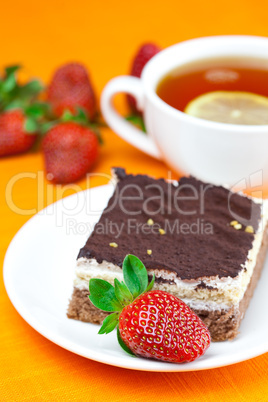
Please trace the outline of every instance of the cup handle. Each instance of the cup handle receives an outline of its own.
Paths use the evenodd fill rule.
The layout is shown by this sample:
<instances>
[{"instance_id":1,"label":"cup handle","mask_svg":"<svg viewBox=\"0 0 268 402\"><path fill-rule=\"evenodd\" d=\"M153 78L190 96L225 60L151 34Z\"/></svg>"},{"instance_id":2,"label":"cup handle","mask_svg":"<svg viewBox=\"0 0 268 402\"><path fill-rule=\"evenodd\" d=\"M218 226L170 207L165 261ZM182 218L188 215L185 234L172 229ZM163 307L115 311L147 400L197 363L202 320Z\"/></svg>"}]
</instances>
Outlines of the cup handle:
<instances>
[{"instance_id":1,"label":"cup handle","mask_svg":"<svg viewBox=\"0 0 268 402\"><path fill-rule=\"evenodd\" d=\"M150 137L127 121L116 111L113 105L113 98L115 94L124 92L132 95L136 99L138 110L144 110L144 95L140 79L129 76L119 76L108 82L103 91L101 97L101 108L103 116L110 127L122 138L135 147L155 158L161 159L161 155L156 145Z\"/></svg>"}]
</instances>

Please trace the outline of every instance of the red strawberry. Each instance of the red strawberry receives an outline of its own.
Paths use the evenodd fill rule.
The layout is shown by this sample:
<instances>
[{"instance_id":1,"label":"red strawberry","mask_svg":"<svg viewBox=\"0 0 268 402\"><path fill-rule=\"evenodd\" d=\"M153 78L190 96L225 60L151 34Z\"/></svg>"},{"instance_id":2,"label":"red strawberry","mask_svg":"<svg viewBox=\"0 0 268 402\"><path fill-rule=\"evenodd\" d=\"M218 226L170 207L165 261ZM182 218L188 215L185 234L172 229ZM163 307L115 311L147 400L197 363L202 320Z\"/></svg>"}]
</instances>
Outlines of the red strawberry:
<instances>
[{"instance_id":1,"label":"red strawberry","mask_svg":"<svg viewBox=\"0 0 268 402\"><path fill-rule=\"evenodd\" d=\"M57 69L48 88L47 98L51 105L53 113L57 117L61 117L63 113L66 109L75 114L77 107L83 108L90 118L92 119L96 112L96 100L95 95L87 70L83 65L76 63L69 63Z\"/></svg>"},{"instance_id":2,"label":"red strawberry","mask_svg":"<svg viewBox=\"0 0 268 402\"><path fill-rule=\"evenodd\" d=\"M7 111L0 115L0 156L3 156L21 153L28 151L32 146L36 139L36 135L31 133L27 133L24 127L25 123L25 117L23 113L19 108L15 110Z\"/></svg>"},{"instance_id":3,"label":"red strawberry","mask_svg":"<svg viewBox=\"0 0 268 402\"><path fill-rule=\"evenodd\" d=\"M148 285L148 278L146 269L140 260L132 255L127 255L123 263L123 274L125 283L114 279L114 287L107 282L100 279L90 279L89 285L90 299L95 306L105 311L115 311L106 317L99 332L101 334L111 332L118 324L118 340L123 349L138 356L177 363L190 362L203 355L210 344L210 333L201 320L183 301L164 291L151 290L154 280Z\"/></svg>"},{"instance_id":4,"label":"red strawberry","mask_svg":"<svg viewBox=\"0 0 268 402\"><path fill-rule=\"evenodd\" d=\"M48 131L43 141L42 147L44 152L46 169L47 173L51 175L51 181L55 183L70 183L76 181L84 176L89 170L97 159L98 153L98 141L94 132L89 128L74 122L66 122L64 123L59 123Z\"/></svg>"},{"instance_id":5,"label":"red strawberry","mask_svg":"<svg viewBox=\"0 0 268 402\"><path fill-rule=\"evenodd\" d=\"M210 342L210 336L208 331L199 317L191 311L189 307L181 300L163 291L151 291L140 296L131 304L123 309L119 321L119 330L123 341L136 355L144 357L176 362L190 362L203 355Z\"/></svg>"},{"instance_id":6,"label":"red strawberry","mask_svg":"<svg viewBox=\"0 0 268 402\"><path fill-rule=\"evenodd\" d=\"M161 49L160 47L152 43L146 43L141 46L136 54L132 63L131 71L130 73L131 75L136 77L140 77L143 69L146 64L152 57L158 53ZM127 97L128 103L133 113L139 113L139 112L136 106L136 103L135 99L131 95L127 95Z\"/></svg>"}]
</instances>

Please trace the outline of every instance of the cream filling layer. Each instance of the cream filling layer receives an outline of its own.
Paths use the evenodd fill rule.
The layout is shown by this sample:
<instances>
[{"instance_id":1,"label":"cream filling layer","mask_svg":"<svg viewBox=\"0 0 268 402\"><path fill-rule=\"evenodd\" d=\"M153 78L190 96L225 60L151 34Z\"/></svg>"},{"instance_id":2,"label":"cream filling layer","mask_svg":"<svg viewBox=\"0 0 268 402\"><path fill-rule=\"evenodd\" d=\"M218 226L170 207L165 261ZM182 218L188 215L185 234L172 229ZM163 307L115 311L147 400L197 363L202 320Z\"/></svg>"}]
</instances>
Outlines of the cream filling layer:
<instances>
[{"instance_id":1,"label":"cream filling layer","mask_svg":"<svg viewBox=\"0 0 268 402\"><path fill-rule=\"evenodd\" d=\"M241 270L237 276L233 278L229 276L220 278L218 276L212 277L203 277L196 280L181 280L175 272L164 270L148 270L149 274L154 272L156 277L170 282L156 282L154 286L155 289L163 290L171 293L185 301L191 308L196 309L214 310L227 309L233 306L238 306L243 297L252 276L257 259L262 243L265 228L267 227L268 217L268 203L264 204L262 210L262 218L251 249L248 253L247 259L241 267ZM74 282L74 286L80 289L88 289L89 280L92 278L98 278L103 279L113 284L115 278L121 281L123 280L122 268L105 260L100 264L94 259L81 258L77 260L76 271L76 276ZM210 287L209 289L202 287L202 284Z\"/></svg>"}]
</instances>

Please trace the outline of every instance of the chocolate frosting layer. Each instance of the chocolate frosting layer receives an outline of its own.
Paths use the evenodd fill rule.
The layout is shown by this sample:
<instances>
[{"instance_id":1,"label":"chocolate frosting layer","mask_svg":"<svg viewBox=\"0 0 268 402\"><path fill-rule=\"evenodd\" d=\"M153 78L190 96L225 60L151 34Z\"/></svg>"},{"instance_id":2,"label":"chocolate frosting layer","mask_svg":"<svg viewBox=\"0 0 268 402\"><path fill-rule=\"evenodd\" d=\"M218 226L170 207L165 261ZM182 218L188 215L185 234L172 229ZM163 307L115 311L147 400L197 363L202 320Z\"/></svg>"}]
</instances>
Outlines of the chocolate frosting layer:
<instances>
[{"instance_id":1,"label":"chocolate frosting layer","mask_svg":"<svg viewBox=\"0 0 268 402\"><path fill-rule=\"evenodd\" d=\"M145 175L136 175L126 174L125 169L117 168L114 171L118 179L115 191L95 228L84 246L80 251L78 257L95 258L99 264L104 260L121 267L125 254L133 254L139 257L148 269L163 269L176 272L178 277L182 279L194 279L211 276L228 277L236 277L246 260L254 238L254 234L245 232L245 227L250 225L257 230L261 214L261 206L248 198L232 192L221 186L215 186L199 181L193 177L183 178L174 184L163 179L157 180ZM229 224L234 220L238 221L243 226L239 231ZM116 243L117 247L112 247L110 243ZM151 250L150 256L147 250Z\"/></svg>"}]
</instances>

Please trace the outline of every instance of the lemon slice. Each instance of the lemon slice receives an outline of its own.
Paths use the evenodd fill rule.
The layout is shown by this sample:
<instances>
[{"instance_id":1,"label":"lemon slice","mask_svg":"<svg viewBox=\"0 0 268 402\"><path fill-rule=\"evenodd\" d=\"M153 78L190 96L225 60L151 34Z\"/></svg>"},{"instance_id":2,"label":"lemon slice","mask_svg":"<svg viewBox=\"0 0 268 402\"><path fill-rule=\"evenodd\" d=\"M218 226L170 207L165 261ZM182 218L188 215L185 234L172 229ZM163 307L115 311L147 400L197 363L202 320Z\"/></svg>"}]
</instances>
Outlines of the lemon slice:
<instances>
[{"instance_id":1,"label":"lemon slice","mask_svg":"<svg viewBox=\"0 0 268 402\"><path fill-rule=\"evenodd\" d=\"M231 124L256 125L263 125L268 124L268 98L263 96L248 92L232 91L213 91L200 96L191 101L185 108L184 112L190 115L207 120Z\"/></svg>"}]
</instances>

